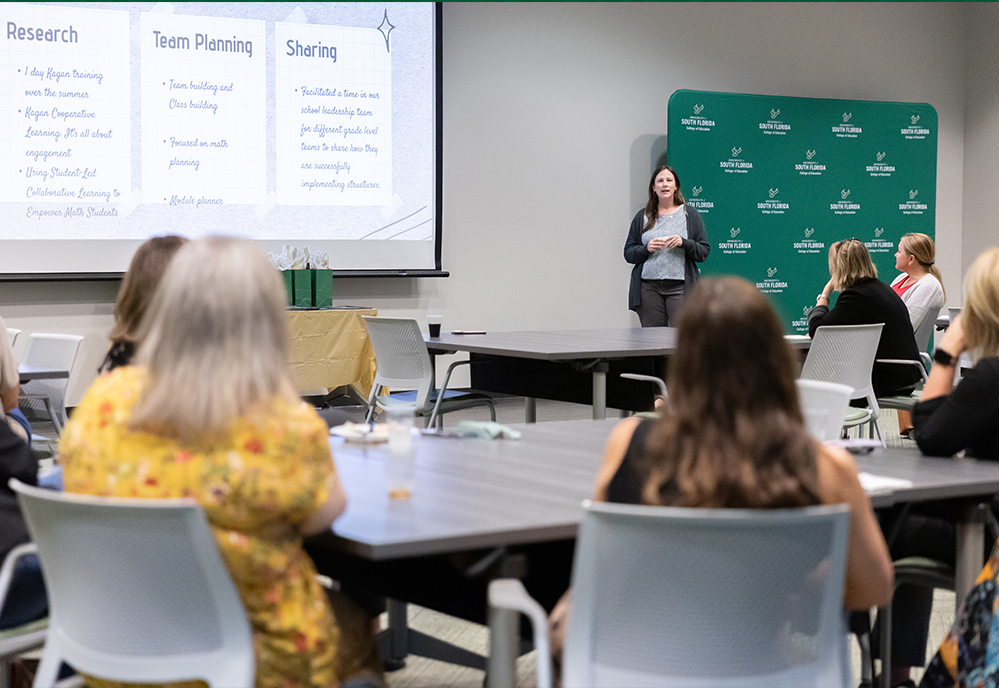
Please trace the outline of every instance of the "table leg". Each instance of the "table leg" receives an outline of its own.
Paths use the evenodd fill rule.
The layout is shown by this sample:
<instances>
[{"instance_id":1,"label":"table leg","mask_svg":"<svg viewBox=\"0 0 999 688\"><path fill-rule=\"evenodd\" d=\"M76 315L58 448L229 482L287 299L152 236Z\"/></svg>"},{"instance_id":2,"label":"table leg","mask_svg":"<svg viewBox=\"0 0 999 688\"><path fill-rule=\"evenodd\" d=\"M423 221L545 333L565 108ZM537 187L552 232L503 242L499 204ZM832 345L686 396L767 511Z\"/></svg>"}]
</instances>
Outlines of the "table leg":
<instances>
[{"instance_id":1,"label":"table leg","mask_svg":"<svg viewBox=\"0 0 999 688\"><path fill-rule=\"evenodd\" d=\"M525 423L537 423L537 399L534 397L525 397Z\"/></svg>"},{"instance_id":2,"label":"table leg","mask_svg":"<svg viewBox=\"0 0 999 688\"><path fill-rule=\"evenodd\" d=\"M964 519L957 526L957 538L955 580L955 587L956 605L958 609L973 586L984 564L983 556L984 548L984 524L977 507L969 507Z\"/></svg>"},{"instance_id":3,"label":"table leg","mask_svg":"<svg viewBox=\"0 0 999 688\"><path fill-rule=\"evenodd\" d=\"M607 379L607 373L609 369L609 364L605 362L598 362L592 369L593 420L604 420L606 416Z\"/></svg>"},{"instance_id":4,"label":"table leg","mask_svg":"<svg viewBox=\"0 0 999 688\"><path fill-rule=\"evenodd\" d=\"M498 609L489 609L490 649L486 672L486 688L507 688L516 685L516 662L519 652L519 614L516 610Z\"/></svg>"}]
</instances>

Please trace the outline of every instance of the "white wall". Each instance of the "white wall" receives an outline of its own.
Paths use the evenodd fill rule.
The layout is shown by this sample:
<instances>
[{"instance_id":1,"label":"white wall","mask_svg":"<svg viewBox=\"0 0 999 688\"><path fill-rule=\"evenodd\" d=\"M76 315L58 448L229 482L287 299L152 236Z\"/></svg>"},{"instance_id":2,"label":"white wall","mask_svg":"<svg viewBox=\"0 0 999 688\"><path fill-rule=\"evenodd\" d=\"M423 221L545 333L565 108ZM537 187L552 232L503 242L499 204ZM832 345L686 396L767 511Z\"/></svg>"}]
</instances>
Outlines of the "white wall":
<instances>
[{"instance_id":1,"label":"white wall","mask_svg":"<svg viewBox=\"0 0 999 688\"><path fill-rule=\"evenodd\" d=\"M965 7L955 3L752 3L522 4L448 3L444 4L444 268L452 272L449 279L338 280L334 286L337 303L372 304L386 314L421 317L432 311L445 314L445 328L515 329L637 326L637 318L626 310L629 267L621 256L628 223L644 199L648 176L665 143L667 99L679 88L810 97L928 102L938 110L939 122L937 225L938 261L955 306L962 263L962 197L965 203L965 93L974 91L966 84ZM68 403L78 402L103 354L103 335L110 327L114 285L106 283L0 285L0 314L16 328L85 333L84 374L72 379ZM973 54L995 51L988 38L999 24L994 8L975 9ZM992 122L999 107L974 101L984 113L975 122ZM975 75L996 82L995 68L977 65ZM990 159L975 163L977 169L996 169Z\"/></svg>"},{"instance_id":2,"label":"white wall","mask_svg":"<svg viewBox=\"0 0 999 688\"><path fill-rule=\"evenodd\" d=\"M996 28L999 24L999 6L992 3L973 3L968 5L969 26L965 85L966 95L965 139L968 143L963 171L964 185L964 216L961 267L963 272L984 249L999 245L999 194L996 190L999 170L999 46L996 42ZM949 295L948 300L953 305L958 305Z\"/></svg>"}]
</instances>

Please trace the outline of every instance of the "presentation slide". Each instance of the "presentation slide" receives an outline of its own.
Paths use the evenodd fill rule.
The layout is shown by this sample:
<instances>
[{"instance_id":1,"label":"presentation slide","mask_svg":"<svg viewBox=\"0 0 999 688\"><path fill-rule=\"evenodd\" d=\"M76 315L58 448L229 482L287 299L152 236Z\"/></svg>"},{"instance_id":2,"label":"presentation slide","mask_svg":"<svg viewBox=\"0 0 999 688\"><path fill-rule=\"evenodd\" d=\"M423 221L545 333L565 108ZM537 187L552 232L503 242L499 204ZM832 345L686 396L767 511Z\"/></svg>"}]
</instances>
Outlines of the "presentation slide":
<instances>
[{"instance_id":1,"label":"presentation slide","mask_svg":"<svg viewBox=\"0 0 999 688\"><path fill-rule=\"evenodd\" d=\"M0 134L6 143L0 157L0 274L6 280L123 273L136 247L149 236L173 233L194 237L220 233L250 237L268 251L280 252L285 245L327 253L333 270L360 274L429 273L440 271L439 173L438 10L434 3L2 3L6 45L0 53Z\"/></svg>"}]
</instances>

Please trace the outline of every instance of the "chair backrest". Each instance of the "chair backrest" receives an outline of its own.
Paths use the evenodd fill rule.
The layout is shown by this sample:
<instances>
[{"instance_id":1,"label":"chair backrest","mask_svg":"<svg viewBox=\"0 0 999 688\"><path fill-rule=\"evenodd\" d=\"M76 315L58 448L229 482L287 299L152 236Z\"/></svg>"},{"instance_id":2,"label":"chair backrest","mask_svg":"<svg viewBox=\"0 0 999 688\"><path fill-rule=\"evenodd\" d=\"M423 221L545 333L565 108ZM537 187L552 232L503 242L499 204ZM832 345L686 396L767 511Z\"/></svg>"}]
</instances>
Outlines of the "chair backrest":
<instances>
[{"instance_id":1,"label":"chair backrest","mask_svg":"<svg viewBox=\"0 0 999 688\"><path fill-rule=\"evenodd\" d=\"M376 373L374 385L417 390L416 409L430 410L430 392L434 384L433 369L428 351L418 323L415 319L363 316L376 360Z\"/></svg>"},{"instance_id":2,"label":"chair backrest","mask_svg":"<svg viewBox=\"0 0 999 688\"><path fill-rule=\"evenodd\" d=\"M842 606L849 513L846 505L780 510L701 509L584 503L585 513L577 541L563 671L566 686L848 686L851 682Z\"/></svg>"},{"instance_id":3,"label":"chair backrest","mask_svg":"<svg viewBox=\"0 0 999 688\"><path fill-rule=\"evenodd\" d=\"M853 387L836 383L805 379L797 379L797 386L807 429L819 442L838 438L849 406L849 402L853 393Z\"/></svg>"},{"instance_id":4,"label":"chair backrest","mask_svg":"<svg viewBox=\"0 0 999 688\"><path fill-rule=\"evenodd\" d=\"M6 334L9 346L13 347L16 340L21 331L20 329L12 328L7 327L6 330Z\"/></svg>"},{"instance_id":5,"label":"chair backrest","mask_svg":"<svg viewBox=\"0 0 999 688\"><path fill-rule=\"evenodd\" d=\"M962 311L962 307L948 307L949 318L951 322L959 315L960 315Z\"/></svg>"},{"instance_id":6,"label":"chair backrest","mask_svg":"<svg viewBox=\"0 0 999 688\"><path fill-rule=\"evenodd\" d=\"M922 352L927 350L930 338L933 332L940 309L930 308L926 313L923 318L914 331L914 336L918 351Z\"/></svg>"},{"instance_id":7,"label":"chair backrest","mask_svg":"<svg viewBox=\"0 0 999 688\"><path fill-rule=\"evenodd\" d=\"M53 679L61 661L65 661L82 673L126 683L157 683L201 679L213 686L251 686L254 682L254 659L251 631L242 603L219 553L217 544L200 506L184 500L148 500L87 497L31 487L12 479L9 484L16 492L32 538L37 545L49 599L49 635L38 674L44 684Z\"/></svg>"},{"instance_id":8,"label":"chair backrest","mask_svg":"<svg viewBox=\"0 0 999 688\"><path fill-rule=\"evenodd\" d=\"M826 326L819 327L814 335L799 378L833 382L853 387L852 399L866 398L876 413L878 408L872 385L872 372L883 323L860 325Z\"/></svg>"},{"instance_id":9,"label":"chair backrest","mask_svg":"<svg viewBox=\"0 0 999 688\"><path fill-rule=\"evenodd\" d=\"M72 373L82 337L78 335L43 333L33 333L28 336L21 362L26 365L65 370ZM44 408L41 403L30 398L49 397L55 411L65 420L64 398L69 378L33 380L22 385L22 404L37 409Z\"/></svg>"}]
</instances>

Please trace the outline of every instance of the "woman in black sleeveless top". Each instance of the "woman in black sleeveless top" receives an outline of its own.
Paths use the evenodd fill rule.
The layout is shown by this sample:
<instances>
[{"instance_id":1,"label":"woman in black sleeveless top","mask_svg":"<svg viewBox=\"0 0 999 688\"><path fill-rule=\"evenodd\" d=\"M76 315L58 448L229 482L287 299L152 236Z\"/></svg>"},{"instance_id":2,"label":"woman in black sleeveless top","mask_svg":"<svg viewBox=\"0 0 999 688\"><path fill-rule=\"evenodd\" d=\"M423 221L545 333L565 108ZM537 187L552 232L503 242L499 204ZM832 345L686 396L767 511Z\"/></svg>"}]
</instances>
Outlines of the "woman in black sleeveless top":
<instances>
[{"instance_id":1,"label":"woman in black sleeveless top","mask_svg":"<svg viewBox=\"0 0 999 688\"><path fill-rule=\"evenodd\" d=\"M692 291L680 320L676 353L668 363L669 400L659 420L624 419L611 434L597 481L595 500L702 508L788 508L822 504L850 504L850 520L844 604L848 609L867 609L890 601L893 587L892 565L883 536L858 478L855 462L845 451L820 444L806 432L796 386L794 356L783 337L782 325L766 298L753 285L739 278L706 278ZM560 604L551 616L557 628L568 604ZM552 633L554 645L560 642L557 631Z\"/></svg>"}]
</instances>

